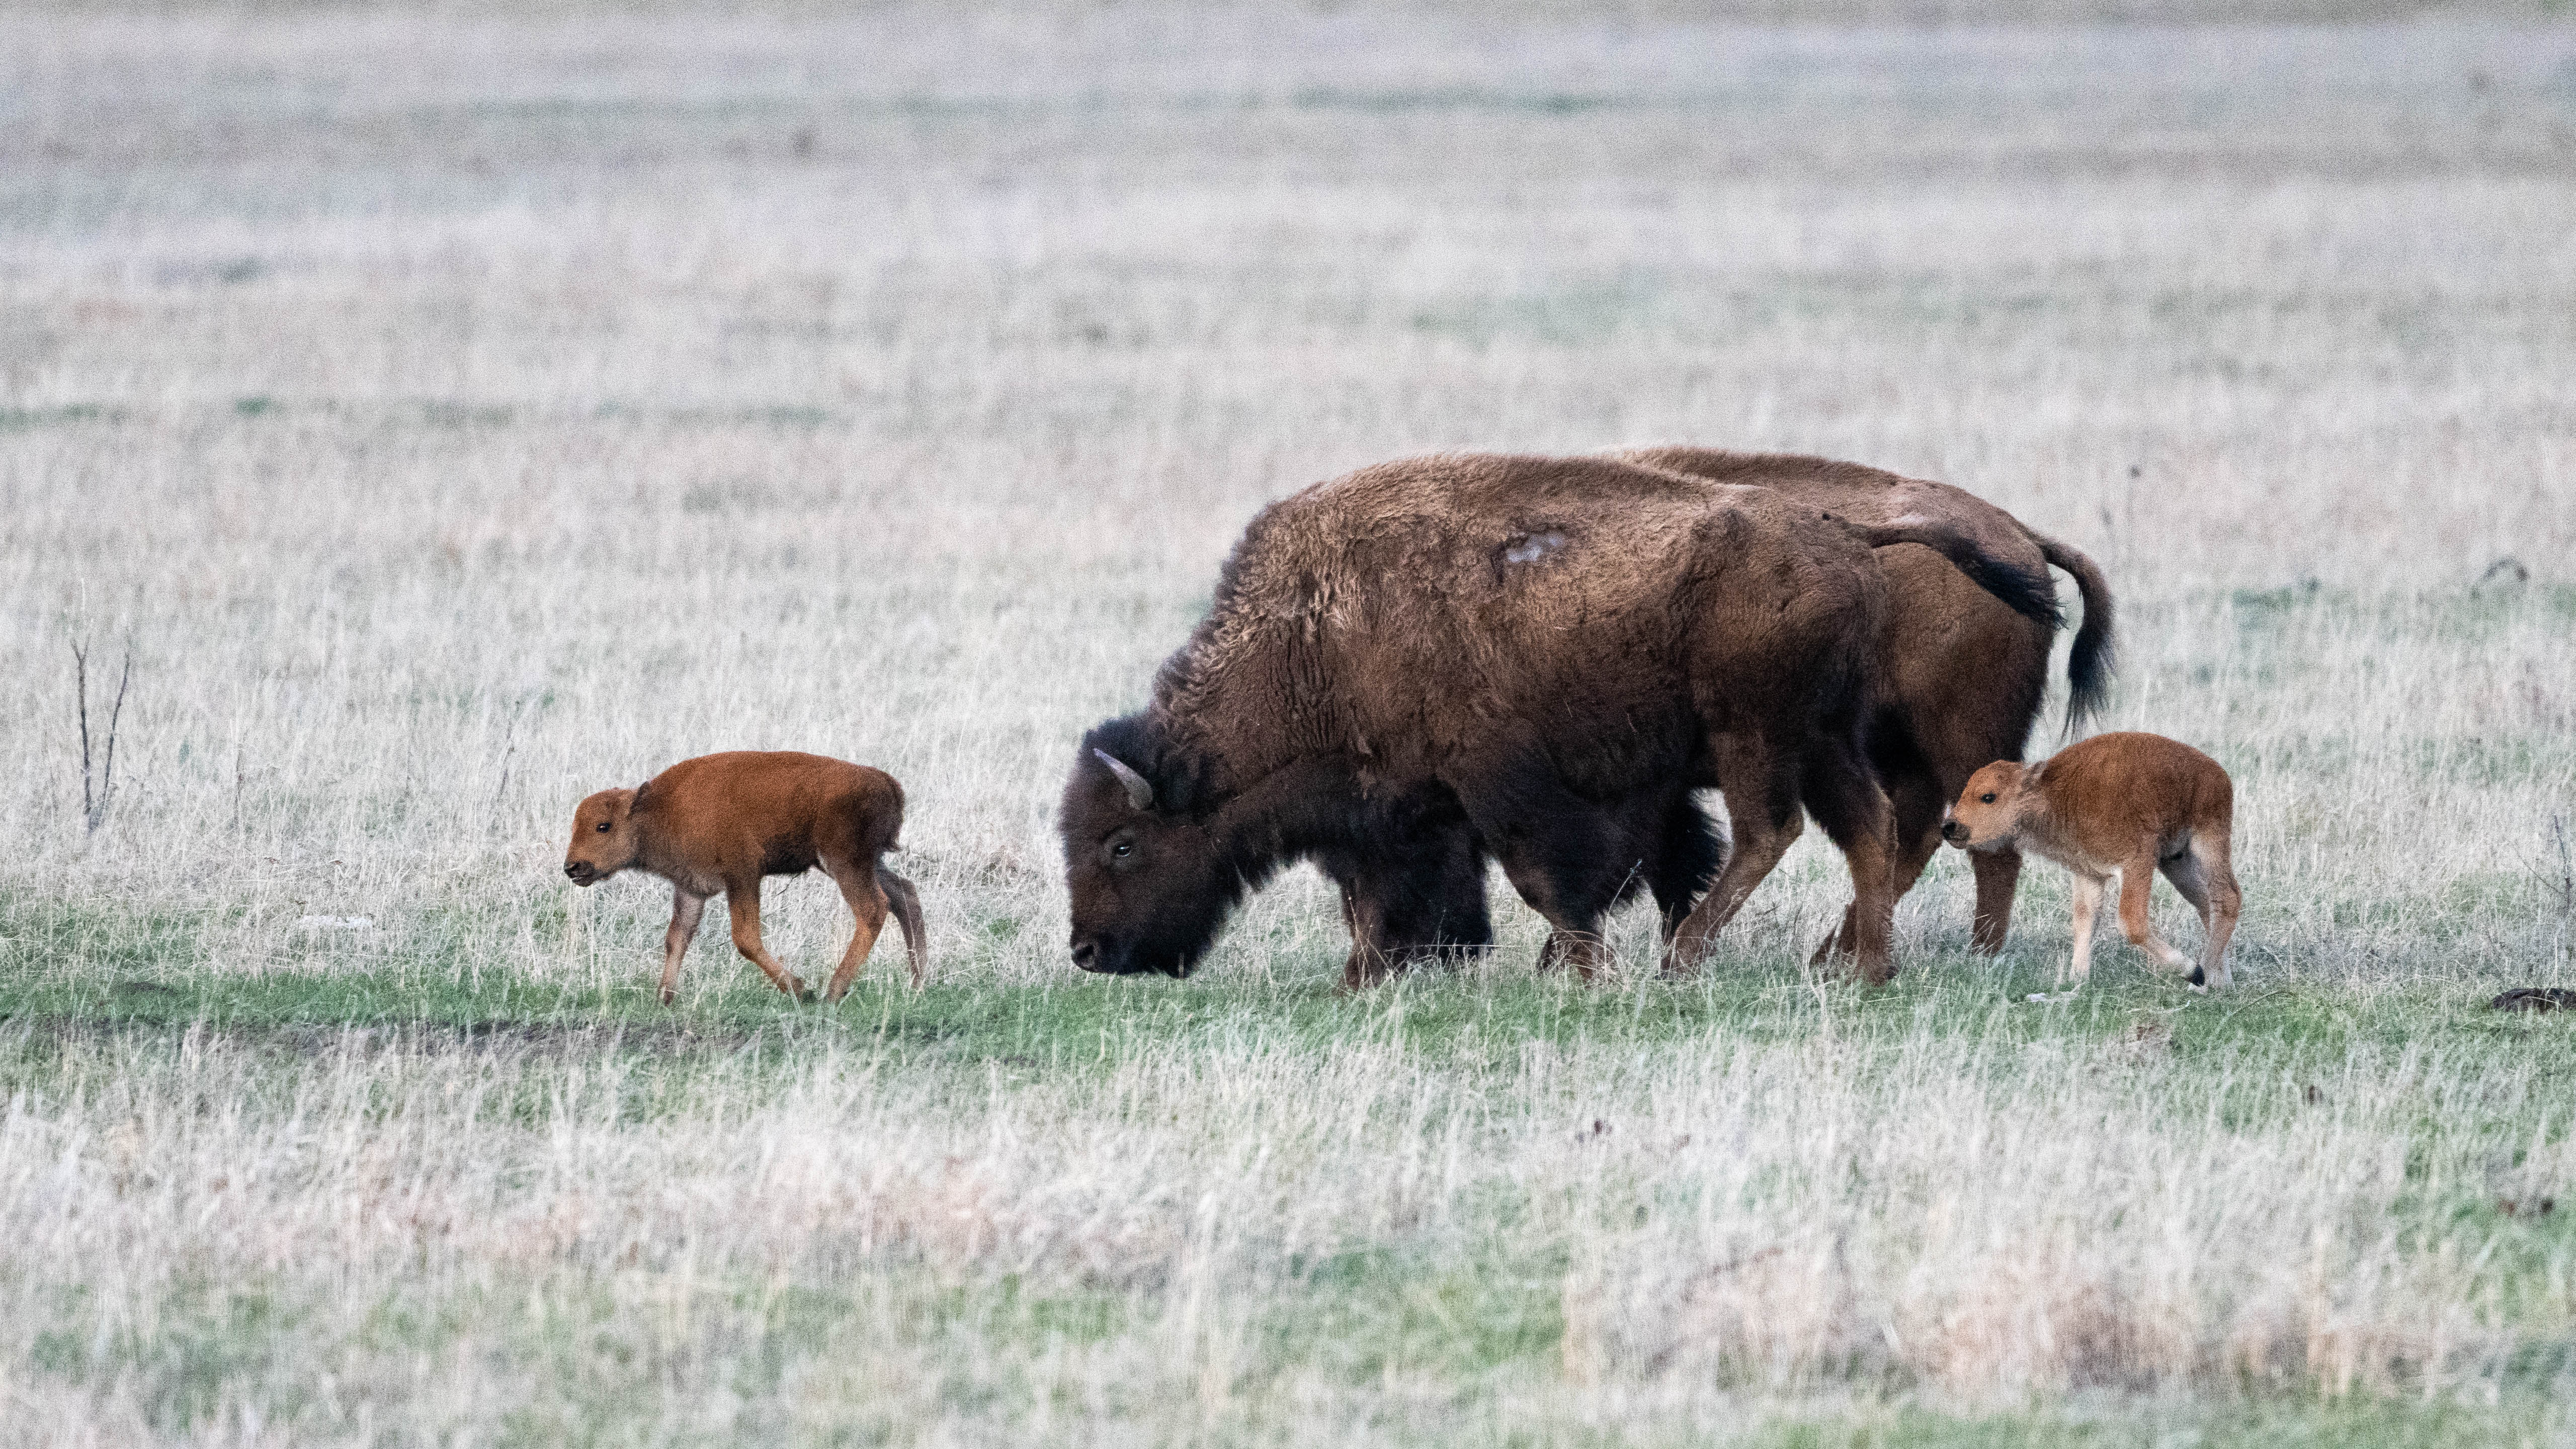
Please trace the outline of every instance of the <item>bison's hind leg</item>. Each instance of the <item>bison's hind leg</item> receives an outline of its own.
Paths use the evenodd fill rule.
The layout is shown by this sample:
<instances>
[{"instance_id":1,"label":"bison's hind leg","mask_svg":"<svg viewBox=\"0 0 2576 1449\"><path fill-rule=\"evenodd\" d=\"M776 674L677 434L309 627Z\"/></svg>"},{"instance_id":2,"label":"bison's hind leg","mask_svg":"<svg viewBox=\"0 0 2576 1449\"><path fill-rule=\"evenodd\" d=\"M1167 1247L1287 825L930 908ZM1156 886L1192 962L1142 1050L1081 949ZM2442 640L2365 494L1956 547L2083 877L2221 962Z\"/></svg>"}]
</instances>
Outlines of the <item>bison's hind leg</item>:
<instances>
[{"instance_id":1,"label":"bison's hind leg","mask_svg":"<svg viewBox=\"0 0 2576 1449\"><path fill-rule=\"evenodd\" d=\"M1894 845L1890 863L1889 891L1891 902L1902 898L1913 886L1941 845L1940 830L1945 799L1938 780L1910 747L1883 764ZM1819 965L1837 955L1859 955L1860 922L1857 895L1836 931L1820 944L1811 961ZM1820 808L1817 816L1822 824L1825 816Z\"/></svg>"},{"instance_id":2,"label":"bison's hind leg","mask_svg":"<svg viewBox=\"0 0 2576 1449\"><path fill-rule=\"evenodd\" d=\"M1894 975L1891 940L1893 911L1896 896L1895 819L1890 799L1859 749L1828 739L1811 751L1803 781L1806 805L1845 858L1853 884L1851 956L1863 981L1882 984Z\"/></svg>"},{"instance_id":3,"label":"bison's hind leg","mask_svg":"<svg viewBox=\"0 0 2576 1449\"><path fill-rule=\"evenodd\" d=\"M1728 811L1730 830L1723 866L1709 889L1672 936L1665 955L1664 973L1672 977L1689 973L1709 950L1714 937L1734 916L1804 828L1794 758L1777 753L1759 738L1719 735L1710 741L1713 769Z\"/></svg>"},{"instance_id":4,"label":"bison's hind leg","mask_svg":"<svg viewBox=\"0 0 2576 1449\"><path fill-rule=\"evenodd\" d=\"M1668 947L1725 862L1726 848L1707 815L1687 789L1671 802L1663 818L1661 838L1647 878L1661 917L1660 943Z\"/></svg>"}]
</instances>

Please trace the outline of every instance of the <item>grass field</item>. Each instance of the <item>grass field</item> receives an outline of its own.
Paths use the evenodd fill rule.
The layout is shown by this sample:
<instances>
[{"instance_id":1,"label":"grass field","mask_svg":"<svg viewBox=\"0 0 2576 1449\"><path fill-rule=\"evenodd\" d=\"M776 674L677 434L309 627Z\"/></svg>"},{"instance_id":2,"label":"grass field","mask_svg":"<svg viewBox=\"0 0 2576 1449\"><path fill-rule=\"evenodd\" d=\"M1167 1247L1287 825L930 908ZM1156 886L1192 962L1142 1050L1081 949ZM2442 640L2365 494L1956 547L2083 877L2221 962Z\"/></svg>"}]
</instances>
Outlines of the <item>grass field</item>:
<instances>
[{"instance_id":1,"label":"grass field","mask_svg":"<svg viewBox=\"0 0 2576 1449\"><path fill-rule=\"evenodd\" d=\"M1657 12L1065 7L966 15L898 6L855 14L12 10L0 24L0 619L0 1269L0 1443L2576 1444L2576 1021L2482 1010L2502 987L2576 983L2576 30L2542 6L2315 27L2104 25L2034 4L2001 29L1690 22ZM1490 962L1343 997L1338 914L1304 871L1259 896L1192 981L1100 982L1071 970L1051 809L1081 728L1129 707L1205 605L1220 555L1259 503L1359 464L1444 447L1574 451L1670 440L1826 452L1964 484L2095 555L2122 599L2123 675L2110 722L2189 738L2236 773L2246 911L2231 994L2184 994L2108 943L2081 999L2030 1005L2069 949L2064 877L2035 867L2002 959L1967 954L1968 872L1945 858L1899 913L1900 979L1870 993L1803 968L1846 885L1819 839L1804 840L1693 983L1647 981L1648 921L1620 922L1626 976L1587 990L1532 973L1539 922L1512 902ZM936 957L929 991L901 991L892 946L838 1009L792 1008L709 934L671 1010L652 1001L664 892L636 879L575 893L557 870L572 802L695 752L807 747L898 773ZM811 976L846 927L827 881L771 883L772 946ZM94 755L127 657L113 792L85 814L72 644L87 647ZM1757 21L1917 19L1860 5L1750 12Z\"/></svg>"}]
</instances>

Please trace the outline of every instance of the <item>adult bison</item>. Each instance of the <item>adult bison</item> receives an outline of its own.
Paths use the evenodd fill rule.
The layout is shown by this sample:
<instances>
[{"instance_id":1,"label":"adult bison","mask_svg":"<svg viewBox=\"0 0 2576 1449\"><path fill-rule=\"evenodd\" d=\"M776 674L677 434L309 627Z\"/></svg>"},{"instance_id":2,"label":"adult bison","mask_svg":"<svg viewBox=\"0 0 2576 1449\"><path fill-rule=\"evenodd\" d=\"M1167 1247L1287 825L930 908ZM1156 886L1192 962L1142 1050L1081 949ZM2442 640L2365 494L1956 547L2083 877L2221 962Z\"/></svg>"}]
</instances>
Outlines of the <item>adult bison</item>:
<instances>
[{"instance_id":1,"label":"adult bison","mask_svg":"<svg viewBox=\"0 0 2576 1449\"><path fill-rule=\"evenodd\" d=\"M1161 672L1145 712L1099 725L1084 738L1062 807L1075 962L1093 972L1188 974L1241 896L1286 862L1312 857L1344 885L1356 933L1388 922L1472 945L1482 941L1481 852L1491 851L1519 893L1553 927L1543 960L1570 960L1588 977L1604 959L1601 915L1641 884L1663 907L1674 962L1693 962L1812 812L1843 852L1855 886L1851 953L1866 980L1886 979L1892 901L1892 811L1864 751L1876 642L1885 625L1886 584L1871 546L1911 539L1941 549L2008 603L2053 618L2046 574L1993 557L1937 518L1855 524L1763 488L1734 486L1618 460L1452 455L1381 465L1306 489L1257 516L1224 569L1210 614ZM1725 791L1736 846L1697 905L1719 851L1689 792L1709 785ZM1355 948L1347 979L1363 983L1391 964L1382 954Z\"/></svg>"},{"instance_id":2,"label":"adult bison","mask_svg":"<svg viewBox=\"0 0 2576 1449\"><path fill-rule=\"evenodd\" d=\"M1943 809L1973 772L1992 761L2021 758L2045 692L2056 619L2002 599L1976 578L1977 558L2000 560L2021 577L2057 566L2075 579L2084 610L2068 659L2070 728L2098 709L2111 672L2113 605L2107 583L2088 556L2026 527L2005 511L1956 487L1820 458L1664 446L1609 455L1729 487L1759 486L1864 526L1939 520L1956 541L1939 550L1892 541L1876 551L1890 599L1874 648L1874 696L1866 723L1869 753L1891 798L1895 829L1892 892L1901 898L1939 847ZM1462 825L1458 833L1401 855L1325 866L1342 887L1355 960L1392 965L1486 943L1483 845ZM1972 942L1980 952L1999 951L2007 931L2022 857L2013 850L1974 856L1976 887ZM1693 869L1703 847L1690 839L1691 819L1675 819L1660 839L1685 843L1675 860L1643 859L1639 871L1648 878ZM1859 928L1858 899L1816 956L1855 949ZM1764 871L1786 840L1775 834L1751 839Z\"/></svg>"},{"instance_id":3,"label":"adult bison","mask_svg":"<svg viewBox=\"0 0 2576 1449\"><path fill-rule=\"evenodd\" d=\"M1869 725L1870 754L1891 797L1896 827L1895 896L1906 894L1938 849L1943 811L1972 773L1992 761L2021 759L2045 694L2056 619L2007 605L1947 556L1914 543L1890 543L1877 552L1889 589L1889 605L1876 647L1877 695ZM2026 576L2056 566L2076 581L2083 616L2067 657L2069 730L2100 709L2112 671L2114 609L2107 582L2089 556L2024 526L2008 512L1954 486L1814 457L1662 446L1616 453L1614 457L1731 485L1758 485L1864 525L1938 518L1983 554ZM2007 932L2021 860L2017 851L1974 856L1976 895L1971 941L1983 953L1999 951ZM1848 910L1843 926L1817 953L1852 949L1858 924Z\"/></svg>"}]
</instances>

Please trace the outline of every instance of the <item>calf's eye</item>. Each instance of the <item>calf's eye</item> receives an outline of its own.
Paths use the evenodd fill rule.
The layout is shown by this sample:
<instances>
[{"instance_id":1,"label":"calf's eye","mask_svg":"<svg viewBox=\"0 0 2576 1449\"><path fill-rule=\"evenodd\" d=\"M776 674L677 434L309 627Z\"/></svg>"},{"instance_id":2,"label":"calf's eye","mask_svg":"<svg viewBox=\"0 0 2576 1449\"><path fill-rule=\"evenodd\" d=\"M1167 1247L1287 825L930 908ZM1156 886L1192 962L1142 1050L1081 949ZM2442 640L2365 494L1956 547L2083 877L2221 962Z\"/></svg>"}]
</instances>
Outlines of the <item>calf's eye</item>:
<instances>
[{"instance_id":1,"label":"calf's eye","mask_svg":"<svg viewBox=\"0 0 2576 1449\"><path fill-rule=\"evenodd\" d=\"M1981 803L1994 803L1997 797L1994 792L1985 792L1980 797Z\"/></svg>"},{"instance_id":2,"label":"calf's eye","mask_svg":"<svg viewBox=\"0 0 2576 1449\"><path fill-rule=\"evenodd\" d=\"M605 833L611 830L611 823L604 821L595 826L596 831L600 833ZM1991 799L1991 795L1987 798Z\"/></svg>"}]
</instances>

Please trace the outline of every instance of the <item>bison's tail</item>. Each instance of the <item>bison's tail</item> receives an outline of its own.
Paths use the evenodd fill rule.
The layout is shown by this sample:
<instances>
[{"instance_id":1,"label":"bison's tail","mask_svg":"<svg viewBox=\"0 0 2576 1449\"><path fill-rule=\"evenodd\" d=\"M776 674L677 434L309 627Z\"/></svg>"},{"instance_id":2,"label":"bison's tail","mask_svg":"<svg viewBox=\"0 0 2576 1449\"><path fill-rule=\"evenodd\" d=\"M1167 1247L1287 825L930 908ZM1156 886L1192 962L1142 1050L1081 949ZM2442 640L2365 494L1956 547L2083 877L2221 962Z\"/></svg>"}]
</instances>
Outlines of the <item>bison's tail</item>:
<instances>
[{"instance_id":1,"label":"bison's tail","mask_svg":"<svg viewBox=\"0 0 2576 1449\"><path fill-rule=\"evenodd\" d=\"M2068 735L2099 713L2107 701L2108 686L2115 667L2114 604L2107 580L2087 554L2032 531L2030 535L2049 563L2073 576L2078 586L2084 615L2071 647L2068 669L2070 691L2066 725Z\"/></svg>"},{"instance_id":2,"label":"bison's tail","mask_svg":"<svg viewBox=\"0 0 2576 1449\"><path fill-rule=\"evenodd\" d=\"M2054 628L2064 621L2056 598L2054 582L2044 566L2035 569L1988 555L1966 532L1937 521L1920 519L1888 525L1866 525L1847 518L1836 518L1872 549L1900 543L1919 544L1941 554L1975 583L2019 613ZM2088 629L2092 598L2088 590Z\"/></svg>"}]
</instances>

